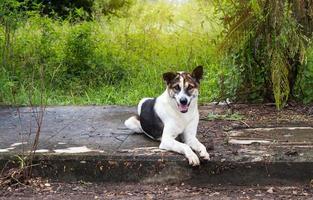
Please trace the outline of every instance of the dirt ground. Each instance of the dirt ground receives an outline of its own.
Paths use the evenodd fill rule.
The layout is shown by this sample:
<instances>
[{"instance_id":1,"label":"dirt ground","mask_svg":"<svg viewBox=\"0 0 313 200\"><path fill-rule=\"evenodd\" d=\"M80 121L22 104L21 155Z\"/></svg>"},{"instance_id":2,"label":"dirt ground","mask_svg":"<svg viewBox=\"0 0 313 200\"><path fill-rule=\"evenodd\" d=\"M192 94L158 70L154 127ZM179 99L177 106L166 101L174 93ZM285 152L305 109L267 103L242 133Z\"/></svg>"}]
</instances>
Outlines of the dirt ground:
<instances>
[{"instance_id":1,"label":"dirt ground","mask_svg":"<svg viewBox=\"0 0 313 200\"><path fill-rule=\"evenodd\" d=\"M201 106L199 110L200 114L200 120L198 130L198 136L201 141L206 141L210 138L214 137L214 140L220 139L222 140L226 137L225 132L231 130L244 128L267 127L294 126L313 126L313 106L294 105L290 105L286 107L282 110L277 110L274 104L231 104L230 106L224 105L205 105Z\"/></svg>"},{"instance_id":2,"label":"dirt ground","mask_svg":"<svg viewBox=\"0 0 313 200\"><path fill-rule=\"evenodd\" d=\"M183 183L177 184L164 184L156 185L133 183L109 183L88 183L84 182L70 183L49 183L51 182L41 180L39 185L11 187L0 190L0 199L57 199L61 200L66 199L132 199L202 199L214 199L218 200L235 199L313 199L313 191L311 187L307 186L252 186L248 187L238 186L223 186L215 185L197 186L187 185Z\"/></svg>"}]
</instances>

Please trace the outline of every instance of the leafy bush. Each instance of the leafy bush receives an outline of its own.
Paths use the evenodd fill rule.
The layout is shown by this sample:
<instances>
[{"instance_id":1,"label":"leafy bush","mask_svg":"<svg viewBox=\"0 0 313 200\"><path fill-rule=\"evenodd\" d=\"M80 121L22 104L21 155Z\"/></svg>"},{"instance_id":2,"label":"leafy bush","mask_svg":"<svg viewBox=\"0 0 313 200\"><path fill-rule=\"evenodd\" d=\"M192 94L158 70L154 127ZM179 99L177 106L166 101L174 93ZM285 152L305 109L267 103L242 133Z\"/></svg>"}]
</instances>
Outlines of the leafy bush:
<instances>
[{"instance_id":1,"label":"leafy bush","mask_svg":"<svg viewBox=\"0 0 313 200\"><path fill-rule=\"evenodd\" d=\"M212 32L213 25L205 21L209 11L207 10L199 12L199 5L191 3L179 5L163 2L140 2L128 8L128 17L121 17L114 15L100 17L96 20L73 23L69 20L57 20L35 14L31 17L21 26L17 30L15 40L13 45L15 69L3 77L16 77L16 87L17 103L23 104L27 103L27 92L31 87L33 92L39 92L41 71L44 70L44 82L46 90L47 104L136 104L141 97L158 95L163 91L165 86L162 79L162 73L171 70L191 70L197 65L205 65L206 75L201 88L203 101L220 98L217 94L219 81L216 73L219 69L218 61L214 52L213 37L218 34L218 27ZM12 102L12 96L8 95L9 91L5 89L2 101L6 104ZM228 73L226 67L223 73ZM36 98L32 101L36 104ZM6 79L1 79L6 83Z\"/></svg>"},{"instance_id":2,"label":"leafy bush","mask_svg":"<svg viewBox=\"0 0 313 200\"><path fill-rule=\"evenodd\" d=\"M296 94L299 101L305 103L312 103L313 101L313 89L312 91L313 85L313 50L311 46L308 50L308 57L306 65L302 65L300 69L300 74L297 80L297 83L295 89Z\"/></svg>"},{"instance_id":3,"label":"leafy bush","mask_svg":"<svg viewBox=\"0 0 313 200\"><path fill-rule=\"evenodd\" d=\"M291 93L307 103L313 101L312 86L312 52L305 63L305 47L302 35L298 33L298 25L290 12L291 8L288 4L284 4L279 24L273 22L271 17L261 10L260 1L250 0L243 6L233 1L244 15L238 15L229 5L230 1L223 1L222 8L227 9L228 16L218 11L213 15L215 7L207 1L192 1L181 4L174 4L167 1L144 1L122 0L123 6L118 3L115 11L105 16L102 9L112 1L98 0L93 8L94 16L93 20L79 21L71 19L61 20L42 16L40 12L28 12L27 17L19 18L22 14L16 9L15 15L10 16L11 37L7 38L5 24L1 20L0 45L5 46L9 41L10 47L1 52L0 85L0 102L8 104L15 102L19 104L27 104L30 92L34 94L31 99L34 104L40 104L39 94L44 90L47 104L136 104L140 98L159 95L165 88L161 75L166 71L191 70L198 65L204 65L205 75L201 85L200 101L220 101L229 98L242 101L263 101L275 97L278 107L282 107ZM299 75L293 92L289 82L294 69L298 69ZM230 33L223 42L222 49L226 53L222 54L218 45L226 33ZM223 28L218 22L219 17L224 17ZM270 1L273 5L276 1ZM255 24L260 25L256 29Z\"/></svg>"},{"instance_id":4,"label":"leafy bush","mask_svg":"<svg viewBox=\"0 0 313 200\"><path fill-rule=\"evenodd\" d=\"M62 80L66 82L66 86L70 83L82 81L86 82L87 85L90 85L89 80L90 82L95 75L94 73L95 71L94 69L97 67L93 61L95 44L91 37L92 31L90 23L83 23L75 26L69 30L69 32L66 37L66 40L64 52L64 59L63 61L66 68L63 74Z\"/></svg>"},{"instance_id":5,"label":"leafy bush","mask_svg":"<svg viewBox=\"0 0 313 200\"><path fill-rule=\"evenodd\" d=\"M298 9L302 8L301 12L305 13L307 8L299 5L305 5L305 1L287 1L281 0L277 1L265 0L246 0L244 1L215 1L220 5L216 7L221 9L223 14L224 29L223 33L225 38L222 47L225 51L227 56L236 57L236 64L242 81L238 91L237 97L242 97L242 92L247 92L247 96L242 99L250 100L259 99L265 101L272 101L274 96L277 108L281 109L294 94L294 87L298 74L298 69L303 63L306 53L306 35L298 21L298 17L293 12ZM304 17L310 18L310 15Z\"/></svg>"}]
</instances>

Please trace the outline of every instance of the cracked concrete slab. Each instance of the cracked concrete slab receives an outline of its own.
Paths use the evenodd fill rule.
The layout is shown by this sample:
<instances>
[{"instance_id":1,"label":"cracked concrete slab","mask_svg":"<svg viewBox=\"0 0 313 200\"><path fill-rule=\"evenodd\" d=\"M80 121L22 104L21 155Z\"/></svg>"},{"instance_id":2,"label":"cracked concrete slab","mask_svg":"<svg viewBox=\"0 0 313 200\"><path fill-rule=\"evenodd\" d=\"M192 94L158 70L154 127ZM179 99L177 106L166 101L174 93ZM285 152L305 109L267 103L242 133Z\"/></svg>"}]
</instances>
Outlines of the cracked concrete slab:
<instances>
[{"instance_id":1,"label":"cracked concrete slab","mask_svg":"<svg viewBox=\"0 0 313 200\"><path fill-rule=\"evenodd\" d=\"M43 149L48 149L53 152L54 149L69 148L79 146L86 146L90 148L108 152L115 151L120 148L130 148L151 145L158 146L143 136L135 135L123 125L124 120L135 112L136 108L127 107L105 106L106 107L96 106L59 106L57 107L48 107L45 109L38 148ZM30 148L38 127L36 121L36 117L41 110L27 107L17 109L11 108L0 108L0 149L5 149L9 148L11 144L23 141L29 141L28 144L23 145L24 151ZM5 152L9 151L18 152L23 148L19 146L13 149L5 150Z\"/></svg>"},{"instance_id":2,"label":"cracked concrete slab","mask_svg":"<svg viewBox=\"0 0 313 200\"><path fill-rule=\"evenodd\" d=\"M258 143L262 144L281 145L290 145L294 146L301 145L313 145L313 127L304 127L284 126L286 127L256 128L250 128L232 131L227 132L228 138L228 142L234 144L247 144Z\"/></svg>"},{"instance_id":3,"label":"cracked concrete slab","mask_svg":"<svg viewBox=\"0 0 313 200\"><path fill-rule=\"evenodd\" d=\"M124 120L136 112L135 107L105 106L53 106L45 109L38 148L40 161L45 160L51 173L57 173L54 165L60 167L59 178L67 174L61 170L66 166L74 170L73 176L82 177L77 175L81 173L82 168L75 168L73 163L80 165L82 160L87 162L81 166L89 176L99 180L99 173L108 179L115 176L119 181L124 172L130 174L127 180L137 180L141 175L135 167L141 168L142 166L151 167L156 174L163 173L172 173L172 171L165 171L166 162L170 162L171 170L176 169L182 170L178 177L194 177L194 173L199 175L199 179L209 176L213 173L235 169L239 176L245 176L238 167L242 167L254 174L260 171L264 174L268 173L268 169L263 170L264 164L272 163L274 167L278 162L278 167L273 170L283 177L278 170L286 168L291 163L296 163L295 168L290 168L290 173L295 169L304 169L313 168L313 139L311 126L284 126L272 127L232 128L221 133L217 134L212 133L209 126L202 126L206 121L200 121L199 140L210 148L209 152L212 156L212 160L208 163L204 163L199 172L190 169L185 158L181 155L170 152L158 151L159 143L148 138L142 134L134 134L124 126ZM31 150L37 129L36 118L38 111L27 107L19 108L19 112L14 108L0 108L0 158L5 158L6 155L14 155ZM111 174L103 174L101 162ZM207 113L210 107L200 107L201 112ZM313 176L312 170L301 177ZM98 172L89 171L100 165ZM305 166L297 165L305 162ZM144 172L150 176L151 172ZM251 176L246 179L251 181ZM218 122L212 125L218 126ZM287 165L279 165L283 162ZM129 167L133 167L136 166L129 171ZM227 172L229 176L234 176ZM62 162L57 163L58 159Z\"/></svg>"}]
</instances>

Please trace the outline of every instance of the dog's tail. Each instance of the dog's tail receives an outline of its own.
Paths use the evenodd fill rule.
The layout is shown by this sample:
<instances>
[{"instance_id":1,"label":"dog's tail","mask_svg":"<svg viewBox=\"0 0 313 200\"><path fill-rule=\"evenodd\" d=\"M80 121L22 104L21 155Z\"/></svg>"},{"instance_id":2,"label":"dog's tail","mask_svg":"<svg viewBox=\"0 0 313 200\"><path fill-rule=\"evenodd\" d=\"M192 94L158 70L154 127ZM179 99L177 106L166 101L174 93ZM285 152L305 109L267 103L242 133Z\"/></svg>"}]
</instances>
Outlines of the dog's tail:
<instances>
[{"instance_id":1,"label":"dog's tail","mask_svg":"<svg viewBox=\"0 0 313 200\"><path fill-rule=\"evenodd\" d=\"M136 116L133 116L127 119L124 123L126 127L137 133L143 133L143 131L139 120L139 116L138 115L134 115Z\"/></svg>"}]
</instances>

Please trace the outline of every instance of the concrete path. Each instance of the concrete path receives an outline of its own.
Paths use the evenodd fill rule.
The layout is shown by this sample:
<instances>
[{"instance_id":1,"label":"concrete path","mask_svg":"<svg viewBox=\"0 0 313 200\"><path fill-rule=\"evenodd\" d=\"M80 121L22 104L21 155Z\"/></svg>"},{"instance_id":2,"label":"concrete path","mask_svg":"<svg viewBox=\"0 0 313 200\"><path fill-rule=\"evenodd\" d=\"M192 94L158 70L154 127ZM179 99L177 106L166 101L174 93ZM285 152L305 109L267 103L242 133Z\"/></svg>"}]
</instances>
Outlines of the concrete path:
<instances>
[{"instance_id":1,"label":"concrete path","mask_svg":"<svg viewBox=\"0 0 313 200\"><path fill-rule=\"evenodd\" d=\"M157 149L159 143L148 138L141 134L134 134L123 125L124 120L136 112L135 107L101 106L59 106L57 107L46 107L44 114L43 121L40 131L40 137L36 160L41 164L37 171L38 175L64 180L115 181L131 181L156 182L188 180L200 182L221 183L250 184L270 183L275 181L282 183L286 181L299 182L309 182L313 177L313 130L310 120L306 120L305 123L297 122L297 125L284 123L281 127L277 122L275 127L238 127L238 123L231 122L227 130L220 127L221 132L215 133L209 127L214 126L219 126L219 121L208 123L203 116L212 111L212 107L208 106L201 107L201 115L204 120L200 120L199 138L207 147L212 157L211 162L203 162L199 168L191 168L184 157L175 153L167 152ZM1 107L0 112L0 169L6 165L8 161L13 160L18 153L26 155L32 146L38 127L37 123L39 110L27 107L18 108Z\"/></svg>"},{"instance_id":2,"label":"concrete path","mask_svg":"<svg viewBox=\"0 0 313 200\"><path fill-rule=\"evenodd\" d=\"M134 134L123 125L124 120L135 113L135 108L123 107L91 107L70 106L68 107L49 107L45 109L42 126L41 126L39 147L37 152L54 153L65 151L69 148L74 149L72 153L83 153L88 151L113 152L123 149L132 149L138 147L158 146L159 144L141 135ZM0 152L20 152L23 145L25 150L29 150L31 146L38 127L36 117L40 111L25 107L19 109L20 116L15 108L4 108L0 109Z\"/></svg>"}]
</instances>

